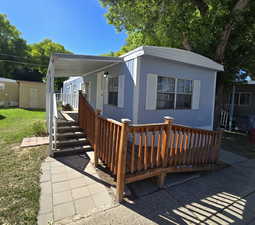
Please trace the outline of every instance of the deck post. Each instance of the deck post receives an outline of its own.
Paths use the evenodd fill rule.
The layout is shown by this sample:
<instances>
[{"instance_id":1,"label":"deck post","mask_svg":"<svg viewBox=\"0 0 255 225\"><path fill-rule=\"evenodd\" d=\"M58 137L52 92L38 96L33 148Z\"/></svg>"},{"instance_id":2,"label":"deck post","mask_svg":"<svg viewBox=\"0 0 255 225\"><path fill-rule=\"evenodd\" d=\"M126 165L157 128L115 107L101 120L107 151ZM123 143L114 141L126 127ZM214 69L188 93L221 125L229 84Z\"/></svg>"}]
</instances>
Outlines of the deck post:
<instances>
[{"instance_id":1,"label":"deck post","mask_svg":"<svg viewBox=\"0 0 255 225\"><path fill-rule=\"evenodd\" d=\"M167 167L168 153L169 144L171 128L172 124L174 119L172 117L166 116L164 118L164 123L166 124L164 128L164 133L162 147L161 158L162 156L162 166L163 168ZM164 185L166 174L167 173L163 172L158 176L158 184L159 188L162 188Z\"/></svg>"},{"instance_id":2,"label":"deck post","mask_svg":"<svg viewBox=\"0 0 255 225\"><path fill-rule=\"evenodd\" d=\"M81 99L79 98L81 98L82 90L79 90L78 95L78 121L77 121L79 125L80 123L80 103Z\"/></svg>"},{"instance_id":3,"label":"deck post","mask_svg":"<svg viewBox=\"0 0 255 225\"><path fill-rule=\"evenodd\" d=\"M102 111L97 109L95 113L95 134L94 138L95 136L94 144L93 149L94 147L94 164L96 168L98 165L98 152L97 150L98 146L98 142L99 126L99 121L98 116L99 116L101 112Z\"/></svg>"},{"instance_id":4,"label":"deck post","mask_svg":"<svg viewBox=\"0 0 255 225\"><path fill-rule=\"evenodd\" d=\"M130 119L122 119L121 122L122 122L122 126L120 139L119 152L118 158L117 173L117 189L116 193L117 197L117 201L120 202L123 200L123 196L125 184L125 179L126 161L127 147L128 131Z\"/></svg>"}]
</instances>

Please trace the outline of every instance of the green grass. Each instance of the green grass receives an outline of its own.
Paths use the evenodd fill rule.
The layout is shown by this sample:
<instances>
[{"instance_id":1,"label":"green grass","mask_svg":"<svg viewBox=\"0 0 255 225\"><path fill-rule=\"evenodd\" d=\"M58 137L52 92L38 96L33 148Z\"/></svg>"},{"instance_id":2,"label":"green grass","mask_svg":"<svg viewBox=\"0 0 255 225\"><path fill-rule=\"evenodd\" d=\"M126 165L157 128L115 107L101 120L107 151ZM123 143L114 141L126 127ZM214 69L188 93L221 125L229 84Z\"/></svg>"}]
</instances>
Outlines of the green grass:
<instances>
[{"instance_id":1,"label":"green grass","mask_svg":"<svg viewBox=\"0 0 255 225\"><path fill-rule=\"evenodd\" d=\"M23 225L23 224L30 225L35 225L39 206L40 186L39 188L40 166L42 161L46 156L47 148L46 146L31 148L20 149L19 147L21 140L25 137L33 136L34 135L32 127L33 122L41 119L41 121L45 119L45 113L40 111L32 111L20 109L16 109L0 109L0 224Z\"/></svg>"},{"instance_id":2,"label":"green grass","mask_svg":"<svg viewBox=\"0 0 255 225\"><path fill-rule=\"evenodd\" d=\"M45 120L45 112L41 111L35 111L20 109L13 108L11 109L0 109L0 138L2 139L7 143L19 142L25 137L33 136L34 135L32 127L33 123L38 120Z\"/></svg>"},{"instance_id":3,"label":"green grass","mask_svg":"<svg viewBox=\"0 0 255 225\"><path fill-rule=\"evenodd\" d=\"M255 158L255 144L250 143L249 140L248 135L245 133L235 132L225 131L223 137L222 143L222 147L223 149L240 155L249 158Z\"/></svg>"}]
</instances>

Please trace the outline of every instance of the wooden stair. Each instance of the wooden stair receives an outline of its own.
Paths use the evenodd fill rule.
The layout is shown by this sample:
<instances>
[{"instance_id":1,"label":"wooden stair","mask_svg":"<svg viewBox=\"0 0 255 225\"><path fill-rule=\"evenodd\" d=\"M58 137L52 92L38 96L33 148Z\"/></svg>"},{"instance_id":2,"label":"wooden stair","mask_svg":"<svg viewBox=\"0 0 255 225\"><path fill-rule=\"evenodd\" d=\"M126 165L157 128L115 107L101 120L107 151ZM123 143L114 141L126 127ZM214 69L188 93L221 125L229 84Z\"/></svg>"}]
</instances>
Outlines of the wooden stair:
<instances>
[{"instance_id":1,"label":"wooden stair","mask_svg":"<svg viewBox=\"0 0 255 225\"><path fill-rule=\"evenodd\" d=\"M56 149L54 152L54 156L62 156L79 154L92 150L92 148L82 129L79 126L77 122L65 120L62 116L62 118L57 120L57 124L56 145Z\"/></svg>"}]
</instances>

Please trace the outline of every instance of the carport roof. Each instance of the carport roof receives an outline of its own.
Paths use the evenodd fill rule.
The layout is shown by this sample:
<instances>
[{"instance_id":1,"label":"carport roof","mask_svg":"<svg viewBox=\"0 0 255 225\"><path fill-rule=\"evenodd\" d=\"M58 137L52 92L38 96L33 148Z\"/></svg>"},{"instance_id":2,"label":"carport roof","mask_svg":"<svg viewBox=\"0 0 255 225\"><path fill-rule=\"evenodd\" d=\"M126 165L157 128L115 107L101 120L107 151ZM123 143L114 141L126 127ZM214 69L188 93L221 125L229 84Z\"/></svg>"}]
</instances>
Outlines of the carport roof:
<instances>
[{"instance_id":1,"label":"carport roof","mask_svg":"<svg viewBox=\"0 0 255 225\"><path fill-rule=\"evenodd\" d=\"M119 57L99 56L86 55L66 54L56 53L52 56L51 61L52 65L53 63L54 69L54 76L57 77L64 77L75 76L88 75L102 70L115 64L123 62L123 59Z\"/></svg>"}]
</instances>

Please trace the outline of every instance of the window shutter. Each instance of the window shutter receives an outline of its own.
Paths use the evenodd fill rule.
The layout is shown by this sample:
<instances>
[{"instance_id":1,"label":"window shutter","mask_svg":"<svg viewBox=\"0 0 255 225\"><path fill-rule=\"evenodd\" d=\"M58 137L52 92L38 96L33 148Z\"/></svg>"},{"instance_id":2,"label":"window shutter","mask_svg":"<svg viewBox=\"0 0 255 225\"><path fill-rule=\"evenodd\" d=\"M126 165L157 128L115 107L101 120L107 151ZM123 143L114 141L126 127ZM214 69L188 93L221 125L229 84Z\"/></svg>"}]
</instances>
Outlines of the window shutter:
<instances>
[{"instance_id":1,"label":"window shutter","mask_svg":"<svg viewBox=\"0 0 255 225\"><path fill-rule=\"evenodd\" d=\"M192 102L192 109L199 109L200 95L200 80L194 80L193 83L193 87Z\"/></svg>"},{"instance_id":2,"label":"window shutter","mask_svg":"<svg viewBox=\"0 0 255 225\"><path fill-rule=\"evenodd\" d=\"M105 83L104 88L104 104L108 104L108 78L105 78L104 81L104 85Z\"/></svg>"},{"instance_id":3,"label":"window shutter","mask_svg":"<svg viewBox=\"0 0 255 225\"><path fill-rule=\"evenodd\" d=\"M156 109L157 101L157 84L158 76L155 74L149 74L147 75L146 90L146 107L145 105L146 110L154 110Z\"/></svg>"},{"instance_id":4,"label":"window shutter","mask_svg":"<svg viewBox=\"0 0 255 225\"><path fill-rule=\"evenodd\" d=\"M124 96L125 80L125 76L123 75L119 75L118 78L118 107L119 107L123 108L124 106Z\"/></svg>"}]
</instances>

